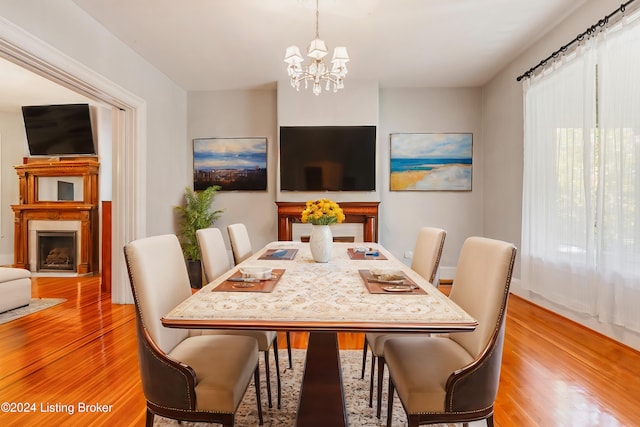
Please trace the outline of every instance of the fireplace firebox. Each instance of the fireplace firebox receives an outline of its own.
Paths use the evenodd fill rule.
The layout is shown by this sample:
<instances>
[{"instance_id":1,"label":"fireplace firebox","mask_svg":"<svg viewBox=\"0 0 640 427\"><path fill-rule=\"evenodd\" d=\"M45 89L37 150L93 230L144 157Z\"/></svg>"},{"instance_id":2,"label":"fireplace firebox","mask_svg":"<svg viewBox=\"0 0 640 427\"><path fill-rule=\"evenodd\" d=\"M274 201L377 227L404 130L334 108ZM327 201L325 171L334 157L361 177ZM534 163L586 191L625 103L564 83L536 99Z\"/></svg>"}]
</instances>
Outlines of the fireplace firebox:
<instances>
[{"instance_id":1,"label":"fireplace firebox","mask_svg":"<svg viewBox=\"0 0 640 427\"><path fill-rule=\"evenodd\" d=\"M73 272L77 271L76 255L77 235L77 231L37 231L37 271Z\"/></svg>"}]
</instances>

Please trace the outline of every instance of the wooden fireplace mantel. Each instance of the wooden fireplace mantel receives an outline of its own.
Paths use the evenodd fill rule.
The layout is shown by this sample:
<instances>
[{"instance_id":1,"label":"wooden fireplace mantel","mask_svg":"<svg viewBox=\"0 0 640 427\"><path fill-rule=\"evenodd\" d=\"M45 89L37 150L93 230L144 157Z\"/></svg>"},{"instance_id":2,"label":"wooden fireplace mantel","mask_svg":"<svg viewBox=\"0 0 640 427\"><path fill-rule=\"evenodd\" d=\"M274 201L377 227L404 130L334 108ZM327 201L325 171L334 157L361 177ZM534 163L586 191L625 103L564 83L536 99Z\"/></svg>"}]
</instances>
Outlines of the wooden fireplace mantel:
<instances>
[{"instance_id":1,"label":"wooden fireplace mantel","mask_svg":"<svg viewBox=\"0 0 640 427\"><path fill-rule=\"evenodd\" d=\"M23 164L15 166L19 181L19 204L11 206L14 213L14 267L30 269L29 260L29 221L35 220L58 221L80 221L79 256L77 260L77 274L87 274L98 270L98 243L99 221L98 198L98 182L99 162L93 158L80 159L48 160L32 160ZM81 177L83 185L83 199L79 201L40 201L38 195L39 188L38 180L43 177Z\"/></svg>"},{"instance_id":2,"label":"wooden fireplace mantel","mask_svg":"<svg viewBox=\"0 0 640 427\"><path fill-rule=\"evenodd\" d=\"M363 226L363 240L366 242L378 242L378 207L380 202L338 202L345 215L345 223L361 223ZM301 214L306 206L306 202L276 202L278 209L278 240L293 240L293 223L301 223Z\"/></svg>"}]
</instances>

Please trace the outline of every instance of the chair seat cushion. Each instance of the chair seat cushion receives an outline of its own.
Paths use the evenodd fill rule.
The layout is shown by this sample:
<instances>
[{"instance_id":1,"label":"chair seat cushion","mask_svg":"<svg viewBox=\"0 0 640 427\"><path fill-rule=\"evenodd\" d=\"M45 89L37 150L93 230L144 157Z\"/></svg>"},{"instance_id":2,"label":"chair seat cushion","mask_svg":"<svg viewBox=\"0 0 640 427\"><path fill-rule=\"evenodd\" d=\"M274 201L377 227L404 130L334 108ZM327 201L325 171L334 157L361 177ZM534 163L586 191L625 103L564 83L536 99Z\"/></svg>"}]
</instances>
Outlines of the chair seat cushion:
<instances>
[{"instance_id":1,"label":"chair seat cushion","mask_svg":"<svg viewBox=\"0 0 640 427\"><path fill-rule=\"evenodd\" d=\"M233 413L241 402L247 386L251 380L258 362L258 347L255 338L243 336L219 335L201 335L187 338L177 345L168 355L173 359L188 365L196 372L197 383L195 388L196 394L196 409L225 413Z\"/></svg>"},{"instance_id":2,"label":"chair seat cushion","mask_svg":"<svg viewBox=\"0 0 640 427\"><path fill-rule=\"evenodd\" d=\"M399 337L386 340L384 351L385 360L399 396L409 414L444 411L446 393L445 388L448 377L452 372L473 362L473 357L461 346L451 339L444 337Z\"/></svg>"},{"instance_id":3,"label":"chair seat cushion","mask_svg":"<svg viewBox=\"0 0 640 427\"><path fill-rule=\"evenodd\" d=\"M211 330L197 330L191 331L191 336L200 335L221 335L244 336L248 336L257 340L259 352L263 352L269 350L270 347L276 336L276 332L274 331L241 330L222 330L215 329Z\"/></svg>"},{"instance_id":4,"label":"chair seat cushion","mask_svg":"<svg viewBox=\"0 0 640 427\"><path fill-rule=\"evenodd\" d=\"M367 333L366 337L373 354L377 357L384 357L384 346L387 340L392 338L411 337L428 337L430 334L420 334L398 333Z\"/></svg>"}]
</instances>

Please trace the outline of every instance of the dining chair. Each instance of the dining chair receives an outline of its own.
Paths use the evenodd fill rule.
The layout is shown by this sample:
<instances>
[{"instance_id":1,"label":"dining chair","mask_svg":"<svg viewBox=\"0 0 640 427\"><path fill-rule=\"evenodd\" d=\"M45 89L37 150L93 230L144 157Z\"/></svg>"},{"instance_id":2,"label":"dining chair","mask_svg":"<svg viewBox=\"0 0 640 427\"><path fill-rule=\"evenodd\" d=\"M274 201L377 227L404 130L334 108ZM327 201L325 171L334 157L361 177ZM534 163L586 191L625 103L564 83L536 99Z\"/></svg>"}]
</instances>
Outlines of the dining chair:
<instances>
[{"instance_id":1,"label":"dining chair","mask_svg":"<svg viewBox=\"0 0 640 427\"><path fill-rule=\"evenodd\" d=\"M497 240L479 237L470 237L463 243L450 296L459 306L477 320L479 326L472 332L462 332L429 336L393 338L386 341L384 348L385 357L389 372L387 426L391 427L394 392L396 392L406 413L409 427L423 424L450 423L468 423L472 421L486 420L488 426L493 427L494 404L498 389L503 347L507 304L516 250L513 244Z\"/></svg>"},{"instance_id":2,"label":"dining chair","mask_svg":"<svg viewBox=\"0 0 640 427\"><path fill-rule=\"evenodd\" d=\"M411 265L411 268L431 283L435 282L446 236L446 231L442 229L433 227L422 227L419 231L414 248L414 252ZM369 406L373 407L373 396L375 369L377 364L377 402L376 415L379 419L381 415L381 409L382 387L385 367L384 346L386 340L392 337L397 337L404 336L407 334L395 333L375 333L369 332L365 334L361 379L364 375L367 353L367 349L370 348L372 353L369 400Z\"/></svg>"},{"instance_id":3,"label":"dining chair","mask_svg":"<svg viewBox=\"0 0 640 427\"><path fill-rule=\"evenodd\" d=\"M259 387L260 380L258 342L253 338L246 336L192 334L190 330L165 328L160 321L163 316L191 295L189 279L180 243L175 235L161 235L141 239L127 243L123 249L135 305L138 342L138 354L143 392L147 401L146 426L152 426L155 414L165 417L182 421L221 423L225 427L233 426L237 409L245 394L253 375L256 390L259 424L263 424L261 401Z\"/></svg>"},{"instance_id":4,"label":"dining chair","mask_svg":"<svg viewBox=\"0 0 640 427\"><path fill-rule=\"evenodd\" d=\"M234 262L237 265L252 255L253 251L251 241L245 224L239 223L228 225L227 229L233 254Z\"/></svg>"},{"instance_id":5,"label":"dining chair","mask_svg":"<svg viewBox=\"0 0 640 427\"><path fill-rule=\"evenodd\" d=\"M248 258L253 254L253 251L250 236L244 223L236 223L228 226L227 229L229 237L234 260L236 265ZM286 330L286 340L289 365L289 369L292 369L292 352L291 347L290 332Z\"/></svg>"},{"instance_id":6,"label":"dining chair","mask_svg":"<svg viewBox=\"0 0 640 427\"><path fill-rule=\"evenodd\" d=\"M205 279L207 284L232 268L229 259L221 231L217 228L205 228L196 231L196 236L197 242L201 255L201 262ZM277 333L273 331L218 330L210 330L202 331L203 334L234 335L247 335L255 338L258 342L259 351L264 353L266 382L267 390L268 404L271 409L272 406L272 399L270 373L269 348L273 348L276 373L277 389L278 398L276 407L281 408L281 381L280 374Z\"/></svg>"}]
</instances>

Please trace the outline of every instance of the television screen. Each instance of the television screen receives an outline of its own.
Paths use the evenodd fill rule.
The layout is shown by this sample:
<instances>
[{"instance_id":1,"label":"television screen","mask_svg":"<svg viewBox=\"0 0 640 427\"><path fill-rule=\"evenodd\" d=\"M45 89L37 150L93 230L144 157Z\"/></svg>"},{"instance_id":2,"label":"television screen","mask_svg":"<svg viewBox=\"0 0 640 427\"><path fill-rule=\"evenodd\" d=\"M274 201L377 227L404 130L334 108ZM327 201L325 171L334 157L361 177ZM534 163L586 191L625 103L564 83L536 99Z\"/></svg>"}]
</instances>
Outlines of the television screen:
<instances>
[{"instance_id":1,"label":"television screen","mask_svg":"<svg viewBox=\"0 0 640 427\"><path fill-rule=\"evenodd\" d=\"M89 104L65 104L58 105L23 106L22 110L29 150L32 156L96 155L93 136Z\"/></svg>"},{"instance_id":2,"label":"television screen","mask_svg":"<svg viewBox=\"0 0 640 427\"><path fill-rule=\"evenodd\" d=\"M280 186L282 191L374 191L376 172L376 126L282 126L280 130Z\"/></svg>"}]
</instances>

